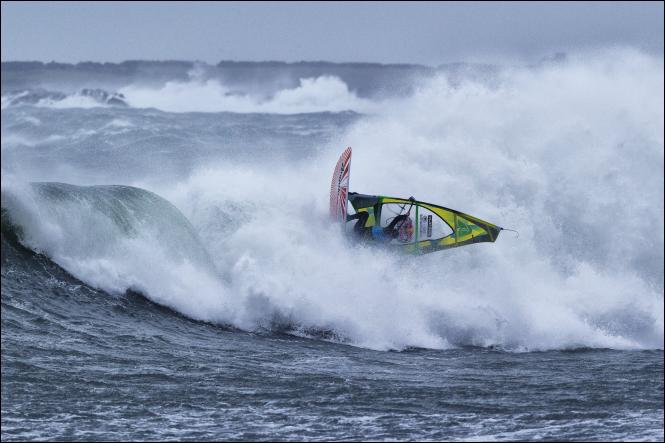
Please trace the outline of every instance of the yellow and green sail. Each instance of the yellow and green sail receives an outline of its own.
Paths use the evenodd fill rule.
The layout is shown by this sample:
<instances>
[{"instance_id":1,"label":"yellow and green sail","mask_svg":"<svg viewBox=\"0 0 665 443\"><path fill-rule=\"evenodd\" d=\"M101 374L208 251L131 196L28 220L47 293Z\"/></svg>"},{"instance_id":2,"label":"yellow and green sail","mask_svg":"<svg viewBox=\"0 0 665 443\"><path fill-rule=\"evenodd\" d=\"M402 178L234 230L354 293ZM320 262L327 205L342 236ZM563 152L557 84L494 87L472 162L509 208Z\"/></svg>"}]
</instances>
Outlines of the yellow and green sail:
<instances>
[{"instance_id":1,"label":"yellow and green sail","mask_svg":"<svg viewBox=\"0 0 665 443\"><path fill-rule=\"evenodd\" d=\"M349 193L349 201L357 212L368 212L369 216L364 227L382 226L382 220L389 220L389 215L396 215L399 209L403 213L409 210L409 216L412 221L410 228L412 235L390 242L389 246L401 248L406 252L421 254L482 242L494 242L503 228L478 218L459 211L433 204L414 200L384 196L377 196Z\"/></svg>"}]
</instances>

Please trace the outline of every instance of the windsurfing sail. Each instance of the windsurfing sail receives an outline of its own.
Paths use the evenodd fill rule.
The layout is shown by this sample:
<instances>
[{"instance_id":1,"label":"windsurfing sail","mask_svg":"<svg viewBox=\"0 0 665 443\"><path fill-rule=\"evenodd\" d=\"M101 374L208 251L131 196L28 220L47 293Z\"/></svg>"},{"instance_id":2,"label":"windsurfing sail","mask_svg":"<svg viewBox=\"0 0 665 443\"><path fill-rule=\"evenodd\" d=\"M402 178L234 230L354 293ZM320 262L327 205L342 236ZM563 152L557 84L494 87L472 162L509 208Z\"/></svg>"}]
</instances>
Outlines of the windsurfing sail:
<instances>
[{"instance_id":1,"label":"windsurfing sail","mask_svg":"<svg viewBox=\"0 0 665 443\"><path fill-rule=\"evenodd\" d=\"M343 224L346 222L347 214L347 207L351 160L352 151L351 147L347 147L340 157L335 168L332 178L330 192L330 217L334 220Z\"/></svg>"},{"instance_id":2,"label":"windsurfing sail","mask_svg":"<svg viewBox=\"0 0 665 443\"><path fill-rule=\"evenodd\" d=\"M354 208L358 212L367 211L370 215L365 223L366 228L382 229L390 225L397 216L400 223L393 223L392 227L398 228L398 235L387 243L388 246L398 248L410 253L421 254L482 242L494 242L503 228L478 218L450 208L411 199L350 193L348 198Z\"/></svg>"}]
</instances>

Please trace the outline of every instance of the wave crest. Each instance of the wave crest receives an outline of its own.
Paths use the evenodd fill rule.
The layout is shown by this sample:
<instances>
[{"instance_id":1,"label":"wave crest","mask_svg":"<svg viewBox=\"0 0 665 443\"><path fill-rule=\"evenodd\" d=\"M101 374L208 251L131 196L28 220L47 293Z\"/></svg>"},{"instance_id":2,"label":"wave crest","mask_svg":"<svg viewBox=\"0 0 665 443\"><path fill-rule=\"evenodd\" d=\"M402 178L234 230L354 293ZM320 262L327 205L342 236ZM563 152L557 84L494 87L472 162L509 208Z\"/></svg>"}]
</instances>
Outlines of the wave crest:
<instances>
[{"instance_id":1,"label":"wave crest","mask_svg":"<svg viewBox=\"0 0 665 443\"><path fill-rule=\"evenodd\" d=\"M268 97L253 95L231 91L218 80L194 77L185 82L171 81L158 88L130 85L119 90L126 98L130 106L137 108L153 108L169 112L222 112L291 114L321 112L339 112L346 111L369 112L375 105L369 100L360 98L350 91L345 83L337 77L323 76L315 78L302 78L298 87L291 89L283 89Z\"/></svg>"},{"instance_id":2,"label":"wave crest","mask_svg":"<svg viewBox=\"0 0 665 443\"><path fill-rule=\"evenodd\" d=\"M15 226L11 231L17 234L22 244L44 254L73 275L94 287L112 294L122 294L129 290L139 291L158 303L168 306L194 318L205 320L220 319L224 310L211 294L217 294L225 288L216 280L216 274L209 255L200 243L192 226L173 205L151 192L128 186L78 186L61 183L36 183L26 186L7 185L3 183L2 198L3 224Z\"/></svg>"}]
</instances>

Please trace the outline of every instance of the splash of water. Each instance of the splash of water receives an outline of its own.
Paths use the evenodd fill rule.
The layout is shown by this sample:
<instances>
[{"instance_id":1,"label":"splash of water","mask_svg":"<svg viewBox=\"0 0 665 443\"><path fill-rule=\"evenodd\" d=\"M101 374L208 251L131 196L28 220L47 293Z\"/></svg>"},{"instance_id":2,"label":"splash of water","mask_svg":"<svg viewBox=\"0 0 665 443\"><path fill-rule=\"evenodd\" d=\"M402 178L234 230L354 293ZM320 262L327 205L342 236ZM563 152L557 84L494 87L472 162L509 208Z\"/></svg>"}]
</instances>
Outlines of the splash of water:
<instances>
[{"instance_id":1,"label":"splash of water","mask_svg":"<svg viewBox=\"0 0 665 443\"><path fill-rule=\"evenodd\" d=\"M504 71L496 85L468 82L452 88L444 76L422 86L416 95L357 124L315 162L276 169L274 165L238 170L229 165L206 168L176 188L162 190L197 226L221 269L232 269L235 296L255 301L238 323L244 327L265 323L277 313L302 325L333 329L360 346L383 348L411 346L495 345L518 349L544 349L582 346L628 348L663 347L663 61L628 50L573 58L568 63ZM361 247L350 248L324 225L326 183L341 146L348 143L356 147L350 186L356 191L392 195L414 195L423 200L437 202L521 231L519 240L506 235L493 245L481 245L409 260Z\"/></svg>"},{"instance_id":2,"label":"splash of water","mask_svg":"<svg viewBox=\"0 0 665 443\"><path fill-rule=\"evenodd\" d=\"M300 84L297 88L280 90L270 97L265 97L231 91L217 79L203 79L194 77L187 81L171 81L158 88L151 88L143 86L131 85L120 89L130 106L138 108L154 108L169 112L223 112L293 114L299 113L352 111L365 112L372 110L376 105L369 100L357 97L341 79L331 76L320 76L322 77L300 79Z\"/></svg>"},{"instance_id":3,"label":"splash of water","mask_svg":"<svg viewBox=\"0 0 665 443\"><path fill-rule=\"evenodd\" d=\"M154 191L176 205L192 223L214 263L214 271L187 272L160 250L160 242L153 237L142 246L123 246L124 254L100 253L113 270L136 247L144 266L124 265L121 277L108 280L84 253L65 267L81 279L119 291L140 281L147 296L191 316L251 330L289 327L294 332L330 331L341 341L376 349L402 349L409 346L440 348L462 345L498 346L510 349L557 349L574 347L663 348L663 60L628 50L574 56L565 63L502 70L492 82L464 81L454 86L443 76L421 85L415 95L382 107L380 112L359 121L327 146L320 146L318 157L299 162L211 163L180 183L165 185L146 178L139 186ZM504 226L520 229L520 239L504 236L493 244L482 244L416 258L395 255L368 247L349 245L326 219L327 190L333 165L343 145L355 146L350 188L360 192L408 196L452 207ZM72 235L33 235L33 245L55 257L72 249ZM69 229L66 222L58 222L56 231ZM101 248L91 243L91 252Z\"/></svg>"}]
</instances>

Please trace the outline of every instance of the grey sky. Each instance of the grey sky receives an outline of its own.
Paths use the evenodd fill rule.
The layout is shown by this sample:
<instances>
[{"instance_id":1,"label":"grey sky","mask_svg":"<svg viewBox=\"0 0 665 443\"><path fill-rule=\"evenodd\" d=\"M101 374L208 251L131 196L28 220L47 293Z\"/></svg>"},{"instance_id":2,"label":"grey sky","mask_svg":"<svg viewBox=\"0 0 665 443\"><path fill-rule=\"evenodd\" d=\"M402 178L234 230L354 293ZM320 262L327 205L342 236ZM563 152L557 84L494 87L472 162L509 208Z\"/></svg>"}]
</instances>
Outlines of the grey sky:
<instances>
[{"instance_id":1,"label":"grey sky","mask_svg":"<svg viewBox=\"0 0 665 443\"><path fill-rule=\"evenodd\" d=\"M121 61L129 59L163 59L198 60L215 63L221 60L278 60L289 61L310 60L424 63L430 65L459 61L491 61L505 57L532 60L557 52L613 45L628 45L663 54L663 2L639 3L572 2L542 3L515 2L439 3L390 2L358 3L318 2L301 3L255 2L226 3L164 2L10 2L2 1L2 60L31 60L71 62L88 61Z\"/></svg>"}]
</instances>

